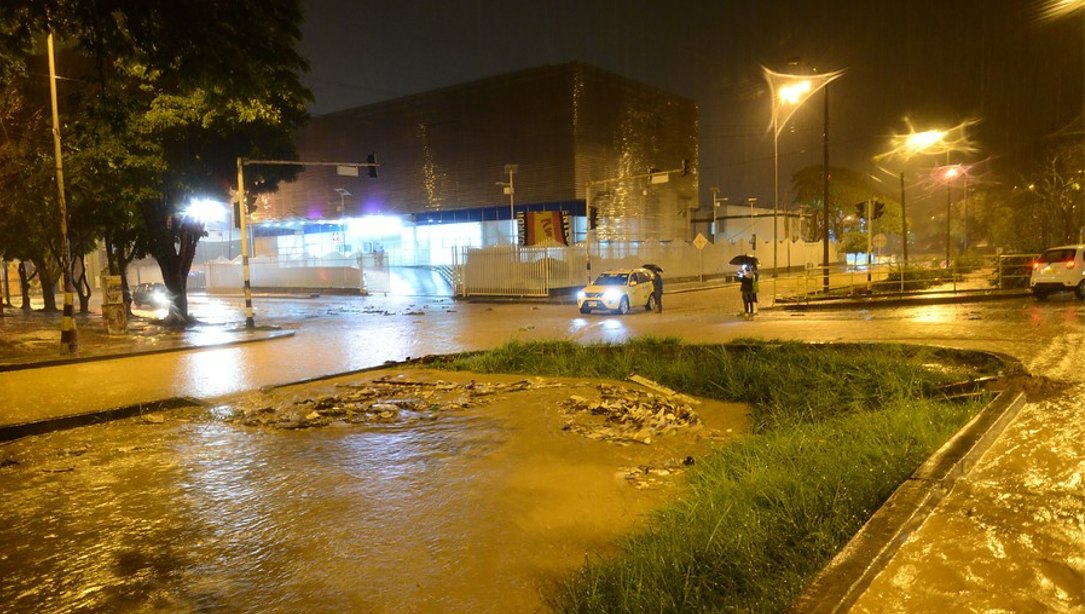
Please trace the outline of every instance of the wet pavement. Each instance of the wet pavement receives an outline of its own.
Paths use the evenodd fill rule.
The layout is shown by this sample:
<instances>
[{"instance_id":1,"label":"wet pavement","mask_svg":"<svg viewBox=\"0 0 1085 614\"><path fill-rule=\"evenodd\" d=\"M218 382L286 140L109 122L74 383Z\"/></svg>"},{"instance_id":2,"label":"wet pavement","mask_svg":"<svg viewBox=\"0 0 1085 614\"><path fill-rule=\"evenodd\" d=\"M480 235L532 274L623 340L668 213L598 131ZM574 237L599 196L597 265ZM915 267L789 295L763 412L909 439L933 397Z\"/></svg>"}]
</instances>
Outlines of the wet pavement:
<instances>
[{"instance_id":1,"label":"wet pavement","mask_svg":"<svg viewBox=\"0 0 1085 614\"><path fill-rule=\"evenodd\" d=\"M205 404L225 395L432 354L487 348L509 340L567 339L582 343L617 342L645 334L713 343L745 338L922 343L999 352L1020 360L1028 371L1068 385L1061 393L1031 397L999 439L904 545L855 605L854 611L920 612L948 607L963 611L1081 611L1085 604L1085 506L1082 495L1083 455L1080 411L1085 405L1085 304L1059 298L1040 304L1025 296L978 303L870 307L859 303L817 313L765 310L753 320L743 319L736 289L667 295L665 313L582 317L569 305L465 304L442 300L376 298L258 299L258 325L296 334L272 341L0 373L0 392L6 413L114 406L168 397L191 397ZM267 590L278 581L277 595L338 594L314 610L435 611L459 607L413 607L380 594L346 590L352 561L366 558L365 549L332 523L336 513L374 519L355 506L345 484L374 470L394 484L405 468L440 468L442 462L468 462L513 444L459 444L434 431L429 452L397 455L406 433L392 432L370 437L327 432L312 441L242 431L206 417L168 418L169 429L139 419L15 442L51 455L48 461L3 466L0 479L18 476L4 491L19 493L3 505L5 519L17 520L21 536L0 549L0 564L17 573L0 591L4 598L27 590L29 603L55 589L67 598L43 602L42 611L69 611L63 600L111 593L122 611L141 611L154 602L171 611L253 611L220 596L252 585ZM237 330L239 300L196 296L193 305L213 329ZM303 573L286 561L266 562L273 552L307 552L310 560L329 555L326 576ZM255 561L255 568L233 576L227 569L201 576L201 570L227 554ZM156 574L190 574L192 590L181 597L157 584ZM402 564L373 569L410 576L433 561L429 550ZM121 524L115 529L74 518L83 507L104 512ZM177 561L161 545L185 534L192 549ZM282 473L315 471L311 485L282 485ZM298 501L314 515L296 510L280 523L276 501ZM43 561L12 567L35 544L49 544L50 555L36 549ZM126 500L148 496L151 502L137 517L127 518ZM460 500L432 511L436 517L458 507L479 508L479 500ZM178 497L182 522L161 508L170 497ZM59 545L65 523L73 523L79 538ZM20 584L27 577L65 584L61 588ZM386 522L414 511L393 507L381 512ZM126 597L158 595L162 602L134 601L124 608ZM425 470L403 492L425 487ZM395 535L410 534L418 525L401 522ZM253 518L236 516L245 503L258 512ZM268 451L288 443L293 450L280 457ZM69 439L104 435L101 445ZM55 516L43 526L32 525L35 515ZM439 555L442 539L435 528L433 547ZM455 556L494 556L464 549ZM147 496L125 484L151 487Z\"/></svg>"}]
</instances>

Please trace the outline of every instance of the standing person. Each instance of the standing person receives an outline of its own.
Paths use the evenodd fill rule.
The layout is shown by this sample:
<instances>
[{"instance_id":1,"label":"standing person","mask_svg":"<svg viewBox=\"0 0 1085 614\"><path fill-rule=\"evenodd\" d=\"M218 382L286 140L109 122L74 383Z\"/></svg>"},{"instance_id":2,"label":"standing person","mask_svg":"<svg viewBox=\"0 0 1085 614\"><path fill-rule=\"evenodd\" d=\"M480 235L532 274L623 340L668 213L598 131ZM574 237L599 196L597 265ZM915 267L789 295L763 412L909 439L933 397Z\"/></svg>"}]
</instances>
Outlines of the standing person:
<instances>
[{"instance_id":1,"label":"standing person","mask_svg":"<svg viewBox=\"0 0 1085 614\"><path fill-rule=\"evenodd\" d=\"M655 309L656 313L662 313L663 280L661 270L652 270L653 293L655 298Z\"/></svg>"},{"instance_id":2,"label":"standing person","mask_svg":"<svg viewBox=\"0 0 1085 614\"><path fill-rule=\"evenodd\" d=\"M744 316L751 317L756 314L756 307L757 275L756 268L751 265L743 264L739 270L740 288L744 309Z\"/></svg>"}]
</instances>

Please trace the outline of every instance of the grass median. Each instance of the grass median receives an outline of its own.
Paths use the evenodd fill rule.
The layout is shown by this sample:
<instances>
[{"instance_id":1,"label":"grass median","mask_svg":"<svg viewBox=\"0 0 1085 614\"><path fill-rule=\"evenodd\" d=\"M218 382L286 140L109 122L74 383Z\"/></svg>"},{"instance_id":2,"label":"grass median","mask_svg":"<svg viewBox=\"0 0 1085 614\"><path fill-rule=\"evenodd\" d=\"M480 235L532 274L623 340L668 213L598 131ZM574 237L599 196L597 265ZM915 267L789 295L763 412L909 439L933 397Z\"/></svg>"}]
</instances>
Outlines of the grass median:
<instances>
[{"instance_id":1,"label":"grass median","mask_svg":"<svg viewBox=\"0 0 1085 614\"><path fill-rule=\"evenodd\" d=\"M548 603L559 612L783 611L896 488L982 406L983 399L950 400L940 391L944 385L997 371L1000 363L985 355L914 346L886 345L812 345L793 342L750 342L711 346L684 345L675 339L644 339L621 345L583 346L567 342L512 343L492 351L452 359L443 368L488 372L622 379L634 372L686 394L751 404L752 433L722 446L694 466L684 494L620 544L619 555L590 559L580 571L551 592Z\"/></svg>"}]
</instances>

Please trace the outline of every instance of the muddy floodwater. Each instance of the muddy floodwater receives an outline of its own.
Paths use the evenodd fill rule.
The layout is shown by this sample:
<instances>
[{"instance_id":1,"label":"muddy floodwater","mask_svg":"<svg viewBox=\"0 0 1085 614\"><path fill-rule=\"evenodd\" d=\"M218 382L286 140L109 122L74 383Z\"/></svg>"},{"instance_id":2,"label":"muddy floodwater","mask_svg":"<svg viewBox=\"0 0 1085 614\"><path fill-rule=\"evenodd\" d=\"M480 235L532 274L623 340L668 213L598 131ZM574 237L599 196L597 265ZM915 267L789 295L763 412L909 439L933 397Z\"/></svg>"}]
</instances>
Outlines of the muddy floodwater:
<instances>
[{"instance_id":1,"label":"muddy floodwater","mask_svg":"<svg viewBox=\"0 0 1085 614\"><path fill-rule=\"evenodd\" d=\"M613 552L616 540L650 520L650 511L679 495L690 462L746 429L745 407L709 402L693 406L702 423L638 441L594 434L583 416L570 416L568 399L598 396L597 382L554 379L541 386L497 389L498 393L426 412L379 411L364 419L327 418L305 425L241 420L241 408L260 416L260 397L226 399L212 407L178 410L21 440L0 447L0 610L10 612L527 612L545 610L543 592L592 556ZM373 372L274 393L277 404L286 394L300 400L343 390L344 384L383 376ZM410 381L437 381L507 385L523 377L416 371Z\"/></svg>"}]
</instances>

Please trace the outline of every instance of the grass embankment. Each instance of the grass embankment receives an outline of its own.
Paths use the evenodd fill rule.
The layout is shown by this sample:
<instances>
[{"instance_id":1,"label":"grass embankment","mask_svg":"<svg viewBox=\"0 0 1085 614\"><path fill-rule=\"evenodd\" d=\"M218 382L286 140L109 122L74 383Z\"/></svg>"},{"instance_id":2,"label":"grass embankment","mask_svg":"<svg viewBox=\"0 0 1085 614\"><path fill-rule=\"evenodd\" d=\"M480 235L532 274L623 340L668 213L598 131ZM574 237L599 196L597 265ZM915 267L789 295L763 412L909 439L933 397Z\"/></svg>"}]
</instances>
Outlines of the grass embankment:
<instances>
[{"instance_id":1,"label":"grass embankment","mask_svg":"<svg viewBox=\"0 0 1085 614\"><path fill-rule=\"evenodd\" d=\"M754 343L726 346L685 346L674 340L647 339L623 345L583 346L565 342L510 344L493 351L457 359L444 367L477 371L622 379L634 372L688 394L752 404L753 434L721 447L694 466L687 495L660 512L642 531L624 540L619 556L592 560L551 596L550 605L560 612L782 611L904 479L973 415L980 403L950 403L940 398L937 387L995 365L960 365L958 370L933 369L927 365L955 363L944 350L899 346L817 346L795 343Z\"/></svg>"}]
</instances>

